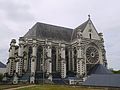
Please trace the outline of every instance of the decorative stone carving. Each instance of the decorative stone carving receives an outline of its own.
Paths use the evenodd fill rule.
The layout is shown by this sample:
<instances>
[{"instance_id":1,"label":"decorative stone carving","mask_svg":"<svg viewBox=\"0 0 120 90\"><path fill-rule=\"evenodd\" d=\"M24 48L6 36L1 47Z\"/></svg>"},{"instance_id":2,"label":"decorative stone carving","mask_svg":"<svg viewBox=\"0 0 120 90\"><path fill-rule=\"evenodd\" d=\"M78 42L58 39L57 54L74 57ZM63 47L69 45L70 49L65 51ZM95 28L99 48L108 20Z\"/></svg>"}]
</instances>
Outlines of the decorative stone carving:
<instances>
[{"instance_id":1,"label":"decorative stone carving","mask_svg":"<svg viewBox=\"0 0 120 90\"><path fill-rule=\"evenodd\" d=\"M92 62L95 66L96 63L95 62L102 64L105 66L107 65L106 54L105 48L104 45L104 41L102 33L97 34L95 30L95 34L97 35L92 34L94 33L93 31L92 24L90 18L89 18L88 22L86 22L81 25L72 31L70 30L63 33L63 31L67 29L60 27L64 30L59 31L59 30L56 31L62 32L60 35L64 34L67 35L71 34L71 36L62 36L57 37L58 32L56 35L57 36L52 36L51 35L53 34L48 34L52 37L49 37L51 38L45 37L47 35L46 31L45 34L46 35L42 36L46 38L42 38L35 36L33 36L36 35L40 36L39 35L39 31L32 31L38 33L33 33L33 34L30 38L29 34L30 36L32 32L26 33L28 34L24 36L26 37L20 37L19 39L19 43L18 45L14 45L16 44L16 40L14 39L11 40L9 51L9 56L7 64L7 71L10 76L13 76L14 74L14 70L17 75L17 77L20 76L19 80L22 77L26 75L23 75L29 73L30 78L30 83L34 83L35 81L36 72L39 76L40 73L47 75L49 80L52 81L53 76L52 78L53 73L60 73L61 77L64 78L66 77L66 73L69 71L70 71L77 74L78 77L81 78L85 76L89 70L88 69L88 65L89 63L91 67L91 63L88 62ZM56 49L55 55L53 56L56 56L56 61L53 63L56 63L56 71L54 72L52 72L52 62L53 64L52 57L52 47L55 47ZM99 57L98 59L97 57L97 61L93 62L93 58L96 57L96 52ZM93 51L92 49L88 50L89 47L93 47L97 48L97 52L95 49ZM90 34L98 38L89 38ZM14 79L17 83L17 79L15 75ZM43 49L36 49L40 46ZM33 48L32 49L31 48L29 53L29 48L29 47ZM40 29L38 30L43 30L44 28ZM68 52L65 51L67 51L66 48L68 48ZM40 35L43 34L44 34L44 33L40 33ZM53 31L51 30L49 33L50 33ZM59 38L61 40L56 40ZM69 39L68 41L65 39ZM92 57L92 59L88 59ZM51 25L50 29L52 27ZM31 28L30 32L32 30ZM56 37L58 38L53 38ZM40 52L38 51L41 50ZM90 26L89 24L90 22ZM88 34L88 38L87 36ZM37 66L38 64L38 68Z\"/></svg>"}]
</instances>

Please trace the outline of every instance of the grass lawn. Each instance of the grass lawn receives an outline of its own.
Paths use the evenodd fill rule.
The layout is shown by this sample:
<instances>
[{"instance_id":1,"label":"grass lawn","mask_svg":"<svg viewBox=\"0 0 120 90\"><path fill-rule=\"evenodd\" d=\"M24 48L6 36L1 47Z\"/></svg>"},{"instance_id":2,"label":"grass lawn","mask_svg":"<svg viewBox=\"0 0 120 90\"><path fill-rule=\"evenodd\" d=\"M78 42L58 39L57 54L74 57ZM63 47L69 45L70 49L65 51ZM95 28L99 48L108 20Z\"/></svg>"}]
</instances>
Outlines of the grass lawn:
<instances>
[{"instance_id":1,"label":"grass lawn","mask_svg":"<svg viewBox=\"0 0 120 90\"><path fill-rule=\"evenodd\" d=\"M57 85L36 85L36 86L24 88L18 89L16 90L105 90L105 87L104 89L102 88L94 88L82 87L78 86L80 87L71 86ZM107 88L107 90L108 90L108 89Z\"/></svg>"},{"instance_id":2,"label":"grass lawn","mask_svg":"<svg viewBox=\"0 0 120 90\"><path fill-rule=\"evenodd\" d=\"M87 87L83 86L74 86L60 85L34 85L36 84L32 85L28 85L24 84L25 85L0 85L0 90L8 89L9 90L120 90L120 88L109 88L105 87L107 88L103 87L89 87L85 86Z\"/></svg>"}]
</instances>

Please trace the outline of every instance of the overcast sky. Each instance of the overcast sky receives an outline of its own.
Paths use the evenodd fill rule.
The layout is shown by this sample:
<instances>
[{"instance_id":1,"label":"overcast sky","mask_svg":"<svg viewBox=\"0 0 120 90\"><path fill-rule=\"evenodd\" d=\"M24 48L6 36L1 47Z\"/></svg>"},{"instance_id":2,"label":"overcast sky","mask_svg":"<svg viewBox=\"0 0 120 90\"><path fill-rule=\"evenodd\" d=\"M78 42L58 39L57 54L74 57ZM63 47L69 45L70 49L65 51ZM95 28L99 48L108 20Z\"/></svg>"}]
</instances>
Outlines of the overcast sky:
<instances>
[{"instance_id":1,"label":"overcast sky","mask_svg":"<svg viewBox=\"0 0 120 90\"><path fill-rule=\"evenodd\" d=\"M91 15L91 19L93 22L98 32L102 32L104 36L105 44L106 51L107 55L108 64L110 68L119 69L120 69L120 0L0 0L0 60L4 63L6 63L8 58L8 51L10 42L13 38L17 39L22 36L37 22L42 22L66 27L73 28L73 29L88 19L87 15L89 14Z\"/></svg>"}]
</instances>

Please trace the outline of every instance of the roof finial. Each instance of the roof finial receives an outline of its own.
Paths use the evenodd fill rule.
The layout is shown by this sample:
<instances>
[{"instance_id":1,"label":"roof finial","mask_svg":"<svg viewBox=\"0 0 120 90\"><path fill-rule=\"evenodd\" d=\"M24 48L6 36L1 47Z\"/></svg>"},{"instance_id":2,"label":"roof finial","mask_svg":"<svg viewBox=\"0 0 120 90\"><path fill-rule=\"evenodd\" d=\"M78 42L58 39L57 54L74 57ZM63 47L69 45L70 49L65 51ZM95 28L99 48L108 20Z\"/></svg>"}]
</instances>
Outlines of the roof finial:
<instances>
[{"instance_id":1,"label":"roof finial","mask_svg":"<svg viewBox=\"0 0 120 90\"><path fill-rule=\"evenodd\" d=\"M90 19L90 13L88 16L88 19Z\"/></svg>"}]
</instances>

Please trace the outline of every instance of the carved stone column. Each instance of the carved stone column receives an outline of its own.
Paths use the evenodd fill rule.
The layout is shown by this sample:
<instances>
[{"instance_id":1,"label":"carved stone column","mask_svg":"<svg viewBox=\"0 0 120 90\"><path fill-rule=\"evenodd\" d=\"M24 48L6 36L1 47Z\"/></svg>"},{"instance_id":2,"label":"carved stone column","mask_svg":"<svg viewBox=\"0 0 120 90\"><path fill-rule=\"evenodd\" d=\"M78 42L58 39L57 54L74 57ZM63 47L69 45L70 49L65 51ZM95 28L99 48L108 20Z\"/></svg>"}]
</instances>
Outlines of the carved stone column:
<instances>
[{"instance_id":1,"label":"carved stone column","mask_svg":"<svg viewBox=\"0 0 120 90\"><path fill-rule=\"evenodd\" d=\"M82 77L84 76L85 72L85 63L83 59L82 52L81 44L81 40L79 38L77 48L77 77L83 78Z\"/></svg>"},{"instance_id":2,"label":"carved stone column","mask_svg":"<svg viewBox=\"0 0 120 90\"><path fill-rule=\"evenodd\" d=\"M82 68L82 61L83 61L81 53L81 47L79 45L77 48L77 72L78 76L82 76L83 71L82 70L83 66Z\"/></svg>"},{"instance_id":3,"label":"carved stone column","mask_svg":"<svg viewBox=\"0 0 120 90\"><path fill-rule=\"evenodd\" d=\"M107 65L106 53L105 49L103 49L103 57L104 65L107 69L108 68Z\"/></svg>"},{"instance_id":4,"label":"carved stone column","mask_svg":"<svg viewBox=\"0 0 120 90\"><path fill-rule=\"evenodd\" d=\"M60 48L56 47L56 71L59 71L58 65L59 63L59 49Z\"/></svg>"},{"instance_id":5,"label":"carved stone column","mask_svg":"<svg viewBox=\"0 0 120 90\"><path fill-rule=\"evenodd\" d=\"M22 37L20 37L19 42L18 56L18 59L16 61L16 73L20 76L22 75L22 71L23 67L22 69L23 65L23 57L24 43L24 38Z\"/></svg>"},{"instance_id":6,"label":"carved stone column","mask_svg":"<svg viewBox=\"0 0 120 90\"><path fill-rule=\"evenodd\" d=\"M71 48L68 49L68 56L69 54L68 58L69 56L68 63L68 70L71 71Z\"/></svg>"},{"instance_id":7,"label":"carved stone column","mask_svg":"<svg viewBox=\"0 0 120 90\"><path fill-rule=\"evenodd\" d=\"M22 74L23 67L22 69L23 65L23 56L24 42L24 38L22 37L20 37L19 42L18 55L18 57L16 59L16 69L14 74L13 83L13 84L17 84L18 82L18 76L21 76Z\"/></svg>"},{"instance_id":8,"label":"carved stone column","mask_svg":"<svg viewBox=\"0 0 120 90\"><path fill-rule=\"evenodd\" d=\"M18 80L15 74L17 73L14 73L16 67L15 66L15 46L16 40L14 39L12 39L10 46L11 46L9 54L9 64L10 62L9 67L10 71L10 75L14 75L13 82L13 84L17 84L18 82Z\"/></svg>"},{"instance_id":9,"label":"carved stone column","mask_svg":"<svg viewBox=\"0 0 120 90\"><path fill-rule=\"evenodd\" d=\"M61 72L61 44L59 42L58 49L58 72Z\"/></svg>"},{"instance_id":10,"label":"carved stone column","mask_svg":"<svg viewBox=\"0 0 120 90\"><path fill-rule=\"evenodd\" d=\"M100 57L101 55L100 60L100 64L104 65L106 68L107 66L106 53L104 45L103 33L99 33L99 34L101 41L101 48Z\"/></svg>"},{"instance_id":11,"label":"carved stone column","mask_svg":"<svg viewBox=\"0 0 120 90\"><path fill-rule=\"evenodd\" d=\"M7 66L8 67L7 71L8 69L8 73L11 77L14 73L13 74L15 67L14 68L15 63L15 48L16 40L14 39L13 38L10 44L9 55Z\"/></svg>"},{"instance_id":12,"label":"carved stone column","mask_svg":"<svg viewBox=\"0 0 120 90\"><path fill-rule=\"evenodd\" d=\"M52 53L51 48L51 42L48 42L47 45L48 46L47 49L47 68L48 66L47 71L48 79L52 81L52 60L51 55L52 57L51 51Z\"/></svg>"},{"instance_id":13,"label":"carved stone column","mask_svg":"<svg viewBox=\"0 0 120 90\"><path fill-rule=\"evenodd\" d=\"M74 50L72 46L72 52L71 50L72 54L72 70L73 72L75 68L74 64L75 66L74 61Z\"/></svg>"},{"instance_id":14,"label":"carved stone column","mask_svg":"<svg viewBox=\"0 0 120 90\"><path fill-rule=\"evenodd\" d=\"M31 65L31 72L30 83L35 83L35 76L36 64L36 57L37 47L36 43L38 42L35 40L33 40L33 45L32 49L33 53L32 51Z\"/></svg>"},{"instance_id":15,"label":"carved stone column","mask_svg":"<svg viewBox=\"0 0 120 90\"><path fill-rule=\"evenodd\" d=\"M61 77L64 78L66 77L66 66L65 53L65 44L61 44Z\"/></svg>"}]
</instances>

